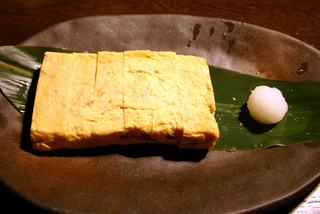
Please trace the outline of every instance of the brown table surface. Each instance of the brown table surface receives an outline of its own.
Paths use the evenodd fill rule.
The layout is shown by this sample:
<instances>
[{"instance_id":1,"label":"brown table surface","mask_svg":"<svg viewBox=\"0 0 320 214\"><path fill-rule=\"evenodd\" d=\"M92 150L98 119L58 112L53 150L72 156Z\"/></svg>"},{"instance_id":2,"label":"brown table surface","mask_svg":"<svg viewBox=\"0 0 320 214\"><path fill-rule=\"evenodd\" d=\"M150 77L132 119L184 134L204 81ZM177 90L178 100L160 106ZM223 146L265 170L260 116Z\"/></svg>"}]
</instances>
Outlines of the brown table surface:
<instances>
[{"instance_id":1,"label":"brown table surface","mask_svg":"<svg viewBox=\"0 0 320 214\"><path fill-rule=\"evenodd\" d=\"M247 0L179 0L175 1L163 0L154 1L150 0L118 0L114 1L108 0L0 0L0 46L7 45L16 45L31 36L57 23L68 20L82 17L98 15L141 14L178 14L229 19L252 24L278 31L296 38L320 50L320 2L315 0ZM0 184L0 211L13 213L15 212L24 213L30 211L42 213L35 207L18 198L13 194L2 184ZM300 198L292 204L281 209L281 213L288 213L305 198Z\"/></svg>"}]
</instances>

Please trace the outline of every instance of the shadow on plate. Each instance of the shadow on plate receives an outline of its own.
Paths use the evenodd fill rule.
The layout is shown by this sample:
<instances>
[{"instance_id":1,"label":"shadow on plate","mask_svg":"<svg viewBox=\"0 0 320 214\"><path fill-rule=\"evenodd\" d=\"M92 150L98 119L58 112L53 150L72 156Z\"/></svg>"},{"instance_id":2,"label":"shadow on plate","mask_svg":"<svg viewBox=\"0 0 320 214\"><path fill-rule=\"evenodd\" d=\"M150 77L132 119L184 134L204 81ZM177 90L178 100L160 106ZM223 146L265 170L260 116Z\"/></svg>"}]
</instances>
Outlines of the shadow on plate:
<instances>
[{"instance_id":1,"label":"shadow on plate","mask_svg":"<svg viewBox=\"0 0 320 214\"><path fill-rule=\"evenodd\" d=\"M196 149L179 149L178 146L171 145L157 144L147 144L125 145L113 145L104 147L85 149L64 149L52 151L44 152L36 151L32 149L32 143L30 139L30 130L36 89L36 87L39 75L39 70L34 73L33 80L30 87L28 94L28 99L26 105L25 114L23 124L22 137L21 148L26 151L34 154L40 156L93 156L106 155L117 154L133 158L145 157L158 156L162 156L165 160L180 161L187 161L196 162L200 161L206 157L208 150L206 149L202 150Z\"/></svg>"},{"instance_id":2,"label":"shadow on plate","mask_svg":"<svg viewBox=\"0 0 320 214\"><path fill-rule=\"evenodd\" d=\"M272 129L277 125L275 124L265 125L260 123L252 118L247 107L247 103L246 103L241 107L239 115L239 121L251 132L255 134L260 134L268 131Z\"/></svg>"}]
</instances>

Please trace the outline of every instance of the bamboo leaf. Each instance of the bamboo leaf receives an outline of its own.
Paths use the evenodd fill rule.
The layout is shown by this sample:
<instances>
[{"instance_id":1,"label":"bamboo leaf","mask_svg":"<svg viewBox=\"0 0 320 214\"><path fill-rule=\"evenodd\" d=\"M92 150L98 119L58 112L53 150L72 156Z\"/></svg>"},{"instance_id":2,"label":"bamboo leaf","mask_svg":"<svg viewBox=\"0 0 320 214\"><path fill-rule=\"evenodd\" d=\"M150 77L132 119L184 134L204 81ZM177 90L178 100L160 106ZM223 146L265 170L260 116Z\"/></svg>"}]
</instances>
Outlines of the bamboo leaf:
<instances>
[{"instance_id":1,"label":"bamboo leaf","mask_svg":"<svg viewBox=\"0 0 320 214\"><path fill-rule=\"evenodd\" d=\"M291 82L271 80L259 78L220 68L209 66L214 89L217 109L216 116L220 130L220 137L215 146L212 150L251 150L262 149L274 146L283 146L320 139L320 82L305 81L303 82ZM20 113L24 114L29 89L32 81L33 75L41 66L44 54L47 51L65 52L68 53L81 51L43 47L15 46L5 46L0 48L0 87L3 93L7 98ZM284 119L277 124L265 126L259 124L250 117L246 107L246 103L251 92L255 87L260 85L266 85L272 87L276 87L281 90L289 105L289 109Z\"/></svg>"},{"instance_id":2,"label":"bamboo leaf","mask_svg":"<svg viewBox=\"0 0 320 214\"><path fill-rule=\"evenodd\" d=\"M220 130L220 137L213 150L252 150L266 148L273 146L282 146L320 139L320 82L307 81L297 82L279 81L260 78L210 66L210 70L212 81L214 88L217 108L216 115ZM252 119L246 107L246 103L251 92L255 87L261 85L266 85L270 87L276 87L281 90L289 106L289 109L283 120L274 125L262 125Z\"/></svg>"}]
</instances>

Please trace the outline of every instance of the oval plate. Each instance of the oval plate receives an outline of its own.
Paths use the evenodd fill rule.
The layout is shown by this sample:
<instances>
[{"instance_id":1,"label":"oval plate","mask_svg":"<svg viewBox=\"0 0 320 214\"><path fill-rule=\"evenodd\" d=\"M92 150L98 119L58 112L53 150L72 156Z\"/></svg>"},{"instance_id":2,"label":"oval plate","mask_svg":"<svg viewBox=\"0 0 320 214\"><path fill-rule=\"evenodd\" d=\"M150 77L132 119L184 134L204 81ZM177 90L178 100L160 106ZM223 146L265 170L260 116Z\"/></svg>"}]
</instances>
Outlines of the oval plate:
<instances>
[{"instance_id":1,"label":"oval plate","mask_svg":"<svg viewBox=\"0 0 320 214\"><path fill-rule=\"evenodd\" d=\"M22 138L26 135L22 117L1 95L0 106L0 179L22 197L42 208L57 212L72 213L162 213L166 212L179 213L220 213L254 211L263 212L283 206L313 189L319 181L320 165L319 151L320 147L319 141L290 146L256 151L240 151L234 152L218 151L200 152L178 150L174 147L161 145L110 146L106 148L89 150L78 152L73 151L58 153L53 156L40 156L23 146ZM206 57L208 64L240 72L267 78L283 80L320 80L320 74L317 70L320 66L320 52L295 39L280 33L248 24L228 20L178 15L125 15L123 16L96 16L67 21L53 26L24 41L21 45L44 46L82 50L90 52L135 50L174 51L178 53ZM305 73L297 72L303 65L308 65Z\"/></svg>"}]
</instances>

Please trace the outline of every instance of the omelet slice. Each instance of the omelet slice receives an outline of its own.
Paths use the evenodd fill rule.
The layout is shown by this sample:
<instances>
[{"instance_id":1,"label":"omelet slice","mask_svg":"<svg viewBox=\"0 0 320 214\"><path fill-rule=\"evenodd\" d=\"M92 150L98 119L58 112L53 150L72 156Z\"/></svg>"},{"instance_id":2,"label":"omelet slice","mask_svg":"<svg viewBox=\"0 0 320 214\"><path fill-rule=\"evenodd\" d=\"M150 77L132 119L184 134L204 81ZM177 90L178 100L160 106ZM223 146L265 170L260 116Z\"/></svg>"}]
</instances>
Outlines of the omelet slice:
<instances>
[{"instance_id":1,"label":"omelet slice","mask_svg":"<svg viewBox=\"0 0 320 214\"><path fill-rule=\"evenodd\" d=\"M95 78L95 89L93 109L90 114L94 114L95 122L92 127L92 138L101 143L99 144L123 144L121 137L126 133L124 127L124 96L123 57L123 53L115 52L98 52L97 68Z\"/></svg>"},{"instance_id":2,"label":"omelet slice","mask_svg":"<svg viewBox=\"0 0 320 214\"><path fill-rule=\"evenodd\" d=\"M180 90L176 83L177 73L172 63L176 61L176 54L172 52L131 51L126 51L124 54L124 70L125 88L124 92L125 120L125 128L128 132L131 141L137 141L139 137L141 142L146 142L169 143L178 145L181 139L182 128L180 118L177 116L176 107L180 106Z\"/></svg>"},{"instance_id":3,"label":"omelet slice","mask_svg":"<svg viewBox=\"0 0 320 214\"><path fill-rule=\"evenodd\" d=\"M70 55L66 56L58 53L45 53L43 64L39 77L39 80L37 86L37 92L35 97L34 108L31 127L31 140L33 143L33 148L37 150L51 150L50 144L60 144L65 142L65 133L66 129L65 122L67 114L68 98L68 93L66 93L69 89L71 72L69 68L70 68L68 61ZM60 75L55 75L52 70L59 72L62 71Z\"/></svg>"}]
</instances>

